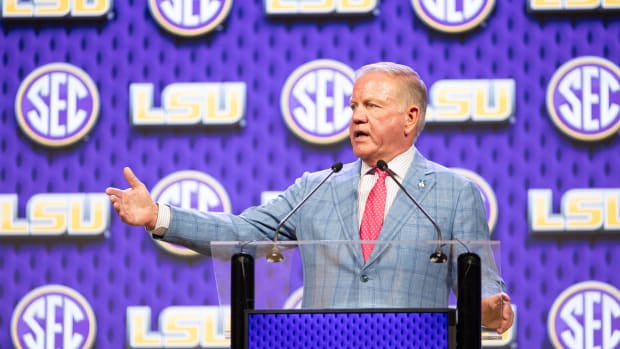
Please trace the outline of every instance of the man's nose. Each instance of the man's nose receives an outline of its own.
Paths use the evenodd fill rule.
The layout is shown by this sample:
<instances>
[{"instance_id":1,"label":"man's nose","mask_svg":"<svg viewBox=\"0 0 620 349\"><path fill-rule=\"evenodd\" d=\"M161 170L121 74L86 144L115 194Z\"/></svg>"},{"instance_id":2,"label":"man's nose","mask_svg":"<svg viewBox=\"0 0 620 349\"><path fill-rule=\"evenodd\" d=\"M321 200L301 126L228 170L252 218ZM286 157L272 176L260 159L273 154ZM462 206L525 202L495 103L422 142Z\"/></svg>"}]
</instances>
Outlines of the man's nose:
<instances>
[{"instance_id":1,"label":"man's nose","mask_svg":"<svg viewBox=\"0 0 620 349\"><path fill-rule=\"evenodd\" d=\"M351 122L356 124L361 123L363 123L367 121L367 115L365 111L361 108L356 108L352 113Z\"/></svg>"}]
</instances>

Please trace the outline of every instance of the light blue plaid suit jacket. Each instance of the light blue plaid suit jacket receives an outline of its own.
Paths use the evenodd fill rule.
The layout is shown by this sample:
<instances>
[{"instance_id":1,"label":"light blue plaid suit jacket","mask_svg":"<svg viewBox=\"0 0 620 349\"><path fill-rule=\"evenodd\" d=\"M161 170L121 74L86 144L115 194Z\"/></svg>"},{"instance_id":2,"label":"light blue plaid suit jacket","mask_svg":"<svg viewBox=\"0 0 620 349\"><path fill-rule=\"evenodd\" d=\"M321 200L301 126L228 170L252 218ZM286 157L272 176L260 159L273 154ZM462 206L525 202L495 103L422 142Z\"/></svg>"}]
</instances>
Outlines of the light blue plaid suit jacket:
<instances>
[{"instance_id":1,"label":"light blue plaid suit jacket","mask_svg":"<svg viewBox=\"0 0 620 349\"><path fill-rule=\"evenodd\" d=\"M304 268L304 287L303 306L310 308L423 307L447 307L450 289L456 290L457 269L455 257L447 265L429 262L429 257L436 245L424 244L416 246L403 244L392 246L381 241L437 240L434 226L404 194L399 191L386 218L376 246L369 260L365 264L359 244L344 245L329 251L318 251L307 248L301 249ZM209 250L209 242L213 240L234 241L272 240L277 225L331 170L306 173L274 200L264 205L247 209L238 216L220 213L205 213L173 208L171 223L162 240L205 252ZM413 162L402 183L407 190L440 226L444 240L489 240L489 229L481 196L475 185L446 168L426 159L416 150ZM280 231L301 240L338 240L359 241L357 195L361 164L360 160L345 165L341 171L334 174L287 222ZM504 291L503 282L497 273L495 264L486 251L482 251L483 296Z\"/></svg>"}]
</instances>

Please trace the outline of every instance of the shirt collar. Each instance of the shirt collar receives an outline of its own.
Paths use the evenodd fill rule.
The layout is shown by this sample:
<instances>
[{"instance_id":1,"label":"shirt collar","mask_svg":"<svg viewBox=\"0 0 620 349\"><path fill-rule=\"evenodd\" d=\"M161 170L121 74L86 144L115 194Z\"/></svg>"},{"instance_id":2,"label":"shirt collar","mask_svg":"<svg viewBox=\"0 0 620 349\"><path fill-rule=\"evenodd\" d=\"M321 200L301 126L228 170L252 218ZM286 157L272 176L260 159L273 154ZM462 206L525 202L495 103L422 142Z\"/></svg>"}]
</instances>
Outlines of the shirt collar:
<instances>
[{"instance_id":1,"label":"shirt collar","mask_svg":"<svg viewBox=\"0 0 620 349\"><path fill-rule=\"evenodd\" d=\"M412 163L415 153L415 146L413 146L404 152L398 155L390 161L388 163L388 167L394 174L397 178L402 179L405 175ZM362 161L360 172L361 177L362 176L369 173L375 167L369 165Z\"/></svg>"}]
</instances>

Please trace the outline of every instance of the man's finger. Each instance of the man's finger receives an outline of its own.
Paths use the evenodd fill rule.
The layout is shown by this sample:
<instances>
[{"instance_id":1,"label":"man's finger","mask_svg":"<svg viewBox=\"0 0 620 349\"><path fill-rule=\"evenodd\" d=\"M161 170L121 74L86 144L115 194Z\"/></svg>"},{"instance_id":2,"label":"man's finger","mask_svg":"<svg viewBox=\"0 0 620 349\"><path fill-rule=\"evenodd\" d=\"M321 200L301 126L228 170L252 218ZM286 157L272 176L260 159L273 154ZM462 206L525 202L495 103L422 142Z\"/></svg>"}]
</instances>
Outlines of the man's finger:
<instances>
[{"instance_id":1,"label":"man's finger","mask_svg":"<svg viewBox=\"0 0 620 349\"><path fill-rule=\"evenodd\" d=\"M110 200L113 204L120 203L121 200L120 197L119 197L115 195L111 195L109 196Z\"/></svg>"},{"instance_id":2,"label":"man's finger","mask_svg":"<svg viewBox=\"0 0 620 349\"><path fill-rule=\"evenodd\" d=\"M510 297L506 297L509 299L504 303L504 307L502 317L503 318L499 328L498 327L498 333L500 334L505 332L510 328L512 327L514 320L514 314L511 306L509 302ZM500 333L499 331L500 329L501 331Z\"/></svg>"},{"instance_id":3,"label":"man's finger","mask_svg":"<svg viewBox=\"0 0 620 349\"><path fill-rule=\"evenodd\" d=\"M142 185L141 181L137 178L133 172L130 167L125 167L123 170L124 176L129 185L133 188L135 188Z\"/></svg>"},{"instance_id":4,"label":"man's finger","mask_svg":"<svg viewBox=\"0 0 620 349\"><path fill-rule=\"evenodd\" d=\"M506 302L510 302L510 300L511 300L509 295L505 293L501 293L501 295L502 299Z\"/></svg>"},{"instance_id":5,"label":"man's finger","mask_svg":"<svg viewBox=\"0 0 620 349\"><path fill-rule=\"evenodd\" d=\"M108 187L105 191L106 194L110 196L120 196L121 192L122 192L120 189L112 187Z\"/></svg>"}]
</instances>

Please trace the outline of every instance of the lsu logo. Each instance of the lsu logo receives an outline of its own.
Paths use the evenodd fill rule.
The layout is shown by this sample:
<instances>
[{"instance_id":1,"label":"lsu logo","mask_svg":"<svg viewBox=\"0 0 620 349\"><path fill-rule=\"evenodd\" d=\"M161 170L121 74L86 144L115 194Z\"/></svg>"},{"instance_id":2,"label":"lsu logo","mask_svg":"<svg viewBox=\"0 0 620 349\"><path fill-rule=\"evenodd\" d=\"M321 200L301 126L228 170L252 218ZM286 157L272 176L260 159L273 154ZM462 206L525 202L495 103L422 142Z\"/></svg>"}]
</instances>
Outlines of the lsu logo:
<instances>
[{"instance_id":1,"label":"lsu logo","mask_svg":"<svg viewBox=\"0 0 620 349\"><path fill-rule=\"evenodd\" d=\"M574 59L561 66L552 77L547 90L546 103L549 114L553 122L560 131L573 138L584 141L598 141L617 133L620 128L620 68L611 62L599 57L586 56Z\"/></svg>"},{"instance_id":2,"label":"lsu logo","mask_svg":"<svg viewBox=\"0 0 620 349\"><path fill-rule=\"evenodd\" d=\"M617 348L620 344L620 292L613 286L605 283L594 281L586 281L574 285L567 289L558 296L553 304L549 314L547 326L551 341L556 348L581 349L605 349Z\"/></svg>"},{"instance_id":3,"label":"lsu logo","mask_svg":"<svg viewBox=\"0 0 620 349\"><path fill-rule=\"evenodd\" d=\"M378 0L328 0L310 1L288 0L265 0L265 13L269 15L290 15L297 14L301 15L328 14L366 14L370 13L376 9Z\"/></svg>"},{"instance_id":4,"label":"lsu logo","mask_svg":"<svg viewBox=\"0 0 620 349\"><path fill-rule=\"evenodd\" d=\"M287 126L297 136L311 143L320 144L332 144L343 140L348 137L348 128L352 113L349 104L353 88L354 72L351 68L339 62L330 60L316 60L305 64L296 69L288 78L281 93L281 111Z\"/></svg>"},{"instance_id":5,"label":"lsu logo","mask_svg":"<svg viewBox=\"0 0 620 349\"><path fill-rule=\"evenodd\" d=\"M65 234L74 237L89 237L100 236L109 230L110 210L109 199L103 194L98 193L72 194L51 194L43 193L32 196L27 204L26 217L22 219L17 218L18 206L18 198L16 194L0 194L0 236L57 236Z\"/></svg>"},{"instance_id":6,"label":"lsu logo","mask_svg":"<svg viewBox=\"0 0 620 349\"><path fill-rule=\"evenodd\" d=\"M158 24L171 33L182 36L192 37L201 35L211 31L223 22L228 15L233 2L233 0L203 0L199 1L191 0L149 0L149 5L150 11Z\"/></svg>"},{"instance_id":7,"label":"lsu logo","mask_svg":"<svg viewBox=\"0 0 620 349\"><path fill-rule=\"evenodd\" d=\"M515 113L515 81L511 79L501 79L483 80L439 80L432 85L429 92L429 104L427 112L427 123L457 123L470 121L475 122L503 122L514 117Z\"/></svg>"},{"instance_id":8,"label":"lsu logo","mask_svg":"<svg viewBox=\"0 0 620 349\"><path fill-rule=\"evenodd\" d=\"M58 147L69 145L75 143L82 138L91 130L98 118L100 104L98 90L89 76L79 68L65 63L53 63L41 67L29 74L19 87L15 103L15 111L18 124L26 135L36 142L45 146Z\"/></svg>"},{"instance_id":9,"label":"lsu logo","mask_svg":"<svg viewBox=\"0 0 620 349\"><path fill-rule=\"evenodd\" d=\"M429 26L439 31L449 33L459 33L467 31L476 27L488 17L494 6L496 0L411 0L414 10L420 19Z\"/></svg>"},{"instance_id":10,"label":"lsu logo","mask_svg":"<svg viewBox=\"0 0 620 349\"><path fill-rule=\"evenodd\" d=\"M28 1L18 0L5 0L0 2L2 3L2 18L40 18L71 17L83 18L92 17L100 17L110 12L112 3L112 0L32 0Z\"/></svg>"},{"instance_id":11,"label":"lsu logo","mask_svg":"<svg viewBox=\"0 0 620 349\"><path fill-rule=\"evenodd\" d=\"M230 308L217 306L173 306L165 308L159 315L159 331L151 331L151 308L143 306L127 307L127 342L128 348L229 348L230 342L226 335L230 333Z\"/></svg>"},{"instance_id":12,"label":"lsu logo","mask_svg":"<svg viewBox=\"0 0 620 349\"><path fill-rule=\"evenodd\" d=\"M620 189L573 189L566 192L562 198L561 205L561 212L557 214L552 214L552 193L550 189L532 189L528 190L529 224L532 232L584 232L607 231L620 231Z\"/></svg>"},{"instance_id":13,"label":"lsu logo","mask_svg":"<svg viewBox=\"0 0 620 349\"><path fill-rule=\"evenodd\" d=\"M554 11L585 10L602 9L607 10L616 9L620 9L620 0L528 0L528 8L533 11Z\"/></svg>"},{"instance_id":14,"label":"lsu logo","mask_svg":"<svg viewBox=\"0 0 620 349\"><path fill-rule=\"evenodd\" d=\"M164 178L155 186L151 192L152 196L156 201L169 204L177 207L189 209L196 209L203 212L231 212L231 204L227 193L220 183L208 175L201 172L188 170L174 173ZM165 250L173 254L181 256L195 256L199 254L184 247L157 240L153 240Z\"/></svg>"},{"instance_id":15,"label":"lsu logo","mask_svg":"<svg viewBox=\"0 0 620 349\"><path fill-rule=\"evenodd\" d=\"M48 285L33 290L22 299L14 310L11 323L11 334L14 347L18 349L63 348L89 348L93 347L96 331L96 322L94 314L90 305L81 294L72 289L62 285Z\"/></svg>"},{"instance_id":16,"label":"lsu logo","mask_svg":"<svg viewBox=\"0 0 620 349\"><path fill-rule=\"evenodd\" d=\"M153 107L154 99L153 84L147 83L134 83L130 85L130 111L132 123L137 126L170 125L176 126L201 124L208 125L222 125L235 124L241 122L245 114L246 98L246 84L241 82L227 82L223 83L173 83L164 88L161 98L161 108Z\"/></svg>"},{"instance_id":17,"label":"lsu logo","mask_svg":"<svg viewBox=\"0 0 620 349\"><path fill-rule=\"evenodd\" d=\"M476 173L475 172L460 168L452 168L455 172L463 176L471 181L476 185L480 192L484 203L487 215L487 219L491 235L493 231L497 222L498 212L498 205L496 197L493 190L486 180Z\"/></svg>"}]
</instances>

